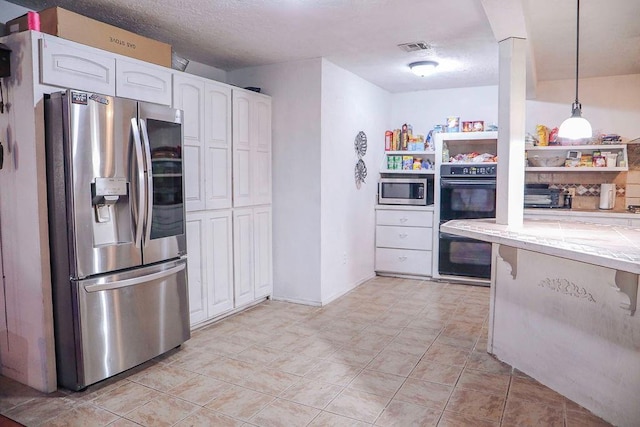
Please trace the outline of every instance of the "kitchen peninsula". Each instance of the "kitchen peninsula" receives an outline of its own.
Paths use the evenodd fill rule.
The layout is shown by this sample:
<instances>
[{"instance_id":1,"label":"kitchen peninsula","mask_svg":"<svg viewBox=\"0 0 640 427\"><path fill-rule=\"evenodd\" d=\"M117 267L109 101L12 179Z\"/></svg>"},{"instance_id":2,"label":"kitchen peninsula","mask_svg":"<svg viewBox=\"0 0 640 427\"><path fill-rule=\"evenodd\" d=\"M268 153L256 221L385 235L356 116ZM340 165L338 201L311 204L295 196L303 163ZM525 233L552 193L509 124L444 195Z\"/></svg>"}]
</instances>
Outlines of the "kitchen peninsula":
<instances>
[{"instance_id":1,"label":"kitchen peninsula","mask_svg":"<svg viewBox=\"0 0 640 427\"><path fill-rule=\"evenodd\" d=\"M443 232L493 242L493 263L488 352L590 410L615 425L628 426L637 425L640 415L637 399L640 394L640 316L636 313L640 270L640 228L634 227L553 220L526 220L518 227L496 224L494 219L450 221L442 226Z\"/></svg>"}]
</instances>

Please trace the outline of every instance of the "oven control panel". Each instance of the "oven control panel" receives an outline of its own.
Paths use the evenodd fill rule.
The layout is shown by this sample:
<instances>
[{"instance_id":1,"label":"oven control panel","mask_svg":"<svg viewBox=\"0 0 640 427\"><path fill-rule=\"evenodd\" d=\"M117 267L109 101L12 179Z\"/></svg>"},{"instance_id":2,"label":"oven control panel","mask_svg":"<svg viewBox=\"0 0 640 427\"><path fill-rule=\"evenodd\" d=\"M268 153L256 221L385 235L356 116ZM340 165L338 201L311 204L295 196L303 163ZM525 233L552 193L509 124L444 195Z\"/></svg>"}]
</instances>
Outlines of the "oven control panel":
<instances>
[{"instance_id":1,"label":"oven control panel","mask_svg":"<svg viewBox=\"0 0 640 427\"><path fill-rule=\"evenodd\" d=\"M495 164L491 165L482 165L484 164L472 165L466 164L464 165L442 165L441 172L441 176L496 176L497 167Z\"/></svg>"}]
</instances>

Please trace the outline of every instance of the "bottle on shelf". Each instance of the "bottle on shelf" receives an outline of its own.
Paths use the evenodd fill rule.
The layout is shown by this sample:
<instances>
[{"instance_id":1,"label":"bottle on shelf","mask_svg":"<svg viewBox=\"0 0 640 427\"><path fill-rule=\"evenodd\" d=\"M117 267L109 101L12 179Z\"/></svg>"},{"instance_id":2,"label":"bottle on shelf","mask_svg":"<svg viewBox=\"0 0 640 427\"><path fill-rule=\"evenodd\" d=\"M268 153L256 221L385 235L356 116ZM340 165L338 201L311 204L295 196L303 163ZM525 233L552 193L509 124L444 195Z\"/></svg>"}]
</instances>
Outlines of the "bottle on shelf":
<instances>
[{"instance_id":1,"label":"bottle on shelf","mask_svg":"<svg viewBox=\"0 0 640 427\"><path fill-rule=\"evenodd\" d=\"M447 142L443 143L442 156L442 163L449 162L449 150L447 144L445 143Z\"/></svg>"}]
</instances>

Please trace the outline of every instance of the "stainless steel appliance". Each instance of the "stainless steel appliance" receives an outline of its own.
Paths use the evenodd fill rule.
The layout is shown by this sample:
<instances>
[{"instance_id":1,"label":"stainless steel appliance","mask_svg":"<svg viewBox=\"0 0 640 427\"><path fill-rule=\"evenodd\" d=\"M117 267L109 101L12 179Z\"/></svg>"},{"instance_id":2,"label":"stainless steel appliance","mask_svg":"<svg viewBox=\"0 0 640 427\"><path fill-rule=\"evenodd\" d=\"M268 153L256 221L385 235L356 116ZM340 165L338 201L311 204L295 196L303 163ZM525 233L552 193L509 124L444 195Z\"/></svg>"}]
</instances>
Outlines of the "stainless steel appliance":
<instances>
[{"instance_id":1,"label":"stainless steel appliance","mask_svg":"<svg viewBox=\"0 0 640 427\"><path fill-rule=\"evenodd\" d=\"M378 204L401 205L420 205L424 206L433 204L433 178L396 178L384 177L379 179L378 188Z\"/></svg>"},{"instance_id":2,"label":"stainless steel appliance","mask_svg":"<svg viewBox=\"0 0 640 427\"><path fill-rule=\"evenodd\" d=\"M186 250L182 142L182 112L163 106L68 89L45 99L47 175L57 372L59 384L73 390L78 390L142 363L190 339L186 265Z\"/></svg>"},{"instance_id":3,"label":"stainless steel appliance","mask_svg":"<svg viewBox=\"0 0 640 427\"><path fill-rule=\"evenodd\" d=\"M524 208L571 208L571 198L566 194L564 190L549 188L547 184L526 184L524 192Z\"/></svg>"},{"instance_id":4,"label":"stainless steel appliance","mask_svg":"<svg viewBox=\"0 0 640 427\"><path fill-rule=\"evenodd\" d=\"M456 219L493 218L496 213L496 164L463 165L448 164L441 166L440 207L440 224ZM489 279L491 271L491 244L481 241L440 232L439 237L439 274L443 276L453 276L478 279Z\"/></svg>"}]
</instances>

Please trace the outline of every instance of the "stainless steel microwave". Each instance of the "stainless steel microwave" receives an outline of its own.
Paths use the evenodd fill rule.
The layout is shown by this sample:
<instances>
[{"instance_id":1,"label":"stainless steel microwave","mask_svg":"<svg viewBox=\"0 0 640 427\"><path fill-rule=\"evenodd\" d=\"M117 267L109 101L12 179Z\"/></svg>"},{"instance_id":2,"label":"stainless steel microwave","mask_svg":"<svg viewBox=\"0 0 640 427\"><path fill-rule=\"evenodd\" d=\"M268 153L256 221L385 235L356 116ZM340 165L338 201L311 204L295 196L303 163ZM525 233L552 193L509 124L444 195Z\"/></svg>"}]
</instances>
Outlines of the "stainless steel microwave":
<instances>
[{"instance_id":1,"label":"stainless steel microwave","mask_svg":"<svg viewBox=\"0 0 640 427\"><path fill-rule=\"evenodd\" d=\"M425 178L380 178L378 186L378 204L401 205L428 205L433 204L433 180Z\"/></svg>"}]
</instances>

